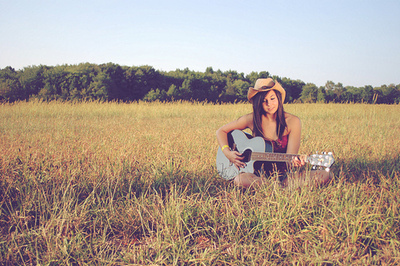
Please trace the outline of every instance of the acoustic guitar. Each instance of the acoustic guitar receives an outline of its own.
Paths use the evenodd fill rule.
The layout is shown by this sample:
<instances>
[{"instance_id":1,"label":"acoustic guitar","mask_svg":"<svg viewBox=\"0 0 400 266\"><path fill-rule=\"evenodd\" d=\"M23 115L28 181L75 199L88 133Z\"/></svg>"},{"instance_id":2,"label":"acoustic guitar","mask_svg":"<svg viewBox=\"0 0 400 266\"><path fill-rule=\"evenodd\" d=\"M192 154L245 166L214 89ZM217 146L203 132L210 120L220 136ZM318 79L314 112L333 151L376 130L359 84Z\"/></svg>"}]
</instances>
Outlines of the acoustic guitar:
<instances>
[{"instance_id":1,"label":"acoustic guitar","mask_svg":"<svg viewBox=\"0 0 400 266\"><path fill-rule=\"evenodd\" d=\"M291 162L295 157L302 158L308 163L312 165L314 169L325 169L327 172L334 162L334 159L331 152L327 153L309 155L301 155L281 153L274 153L272 145L268 144L262 137L254 137L240 130L234 130L228 134L228 144L231 150L236 150L244 156L242 161L246 163L245 167L239 169L232 163L226 157L220 148L218 148L216 160L216 165L218 173L223 179L230 180L237 176L240 172L250 173L254 173L255 169L254 163L259 162Z\"/></svg>"}]
</instances>

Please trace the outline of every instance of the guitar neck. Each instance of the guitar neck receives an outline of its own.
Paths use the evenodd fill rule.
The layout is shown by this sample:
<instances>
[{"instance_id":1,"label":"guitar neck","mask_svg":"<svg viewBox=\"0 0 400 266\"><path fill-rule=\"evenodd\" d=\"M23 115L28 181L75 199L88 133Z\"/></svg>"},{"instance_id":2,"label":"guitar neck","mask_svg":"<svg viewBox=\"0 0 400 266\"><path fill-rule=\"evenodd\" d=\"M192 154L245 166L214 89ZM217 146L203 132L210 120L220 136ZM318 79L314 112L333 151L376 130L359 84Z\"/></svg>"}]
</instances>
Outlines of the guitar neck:
<instances>
[{"instance_id":1,"label":"guitar neck","mask_svg":"<svg viewBox=\"0 0 400 266\"><path fill-rule=\"evenodd\" d=\"M264 161L283 162L291 162L295 157L304 156L305 156L306 159L308 157L305 155L299 155L291 154L279 153L259 152L253 152L251 155L251 160L254 161Z\"/></svg>"}]
</instances>

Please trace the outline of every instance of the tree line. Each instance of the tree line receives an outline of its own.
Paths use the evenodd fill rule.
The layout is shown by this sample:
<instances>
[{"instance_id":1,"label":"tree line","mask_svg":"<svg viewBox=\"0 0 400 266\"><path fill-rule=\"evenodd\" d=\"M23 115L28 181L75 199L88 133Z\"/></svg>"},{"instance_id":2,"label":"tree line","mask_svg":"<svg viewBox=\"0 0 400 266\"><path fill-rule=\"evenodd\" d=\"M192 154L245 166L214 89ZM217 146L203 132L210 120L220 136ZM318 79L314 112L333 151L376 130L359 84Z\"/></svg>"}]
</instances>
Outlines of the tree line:
<instances>
[{"instance_id":1,"label":"tree line","mask_svg":"<svg viewBox=\"0 0 400 266\"><path fill-rule=\"evenodd\" d=\"M16 70L10 66L0 69L0 102L10 102L33 99L38 99L47 101L54 100L79 101L95 100L108 101L163 101L186 100L217 102L224 102L247 101L247 89L254 84L257 78L271 77L279 81L287 92L286 103L299 102L311 103L318 102L354 102L395 104L400 103L400 84L396 85L392 84L375 87L368 85L361 87L344 86L340 83L329 81L323 86L319 87L312 83L305 83L300 80L293 80L285 77L271 76L268 71L252 72L246 75L232 70L223 72L220 70L214 71L212 67L208 67L204 72L191 71L187 68L168 72L156 70L150 66L122 66L113 63L101 64L82 63L77 65L67 65L47 66L43 65L26 67L21 70Z\"/></svg>"}]
</instances>

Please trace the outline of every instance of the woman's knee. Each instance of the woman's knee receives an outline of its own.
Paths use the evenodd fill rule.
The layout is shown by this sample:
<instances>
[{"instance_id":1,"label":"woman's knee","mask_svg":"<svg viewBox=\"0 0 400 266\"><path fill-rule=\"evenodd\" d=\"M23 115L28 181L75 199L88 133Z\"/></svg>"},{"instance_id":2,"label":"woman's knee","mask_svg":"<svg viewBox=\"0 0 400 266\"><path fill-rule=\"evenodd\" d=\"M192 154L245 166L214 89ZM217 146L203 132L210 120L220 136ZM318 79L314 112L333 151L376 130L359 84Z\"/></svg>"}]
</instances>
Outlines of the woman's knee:
<instances>
[{"instance_id":1,"label":"woman's knee","mask_svg":"<svg viewBox=\"0 0 400 266\"><path fill-rule=\"evenodd\" d=\"M263 183L263 182L262 178L251 173L241 173L235 177L233 181L236 186L244 188L247 188L254 185L259 185Z\"/></svg>"},{"instance_id":2,"label":"woman's knee","mask_svg":"<svg viewBox=\"0 0 400 266\"><path fill-rule=\"evenodd\" d=\"M314 181L319 185L325 185L329 183L333 177L333 175L330 171L320 170L315 170L313 176Z\"/></svg>"}]
</instances>

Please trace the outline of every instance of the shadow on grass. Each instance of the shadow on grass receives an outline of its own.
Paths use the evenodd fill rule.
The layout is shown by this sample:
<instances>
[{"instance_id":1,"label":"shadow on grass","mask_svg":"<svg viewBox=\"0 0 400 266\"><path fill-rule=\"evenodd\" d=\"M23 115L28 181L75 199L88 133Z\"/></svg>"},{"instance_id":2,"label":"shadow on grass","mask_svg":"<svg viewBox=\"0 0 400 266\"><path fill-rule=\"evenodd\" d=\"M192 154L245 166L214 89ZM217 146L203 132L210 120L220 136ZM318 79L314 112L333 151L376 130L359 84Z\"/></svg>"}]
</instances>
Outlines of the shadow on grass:
<instances>
[{"instance_id":1,"label":"shadow on grass","mask_svg":"<svg viewBox=\"0 0 400 266\"><path fill-rule=\"evenodd\" d=\"M339 176L343 177L350 182L359 182L368 179L374 180L374 183L378 184L383 176L387 178L393 178L400 173L400 157L398 154L393 157L384 157L379 160L366 160L354 159L350 160L344 159L338 159L332 168L333 173L334 172L335 176Z\"/></svg>"}]
</instances>

